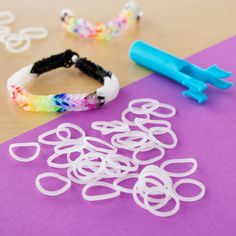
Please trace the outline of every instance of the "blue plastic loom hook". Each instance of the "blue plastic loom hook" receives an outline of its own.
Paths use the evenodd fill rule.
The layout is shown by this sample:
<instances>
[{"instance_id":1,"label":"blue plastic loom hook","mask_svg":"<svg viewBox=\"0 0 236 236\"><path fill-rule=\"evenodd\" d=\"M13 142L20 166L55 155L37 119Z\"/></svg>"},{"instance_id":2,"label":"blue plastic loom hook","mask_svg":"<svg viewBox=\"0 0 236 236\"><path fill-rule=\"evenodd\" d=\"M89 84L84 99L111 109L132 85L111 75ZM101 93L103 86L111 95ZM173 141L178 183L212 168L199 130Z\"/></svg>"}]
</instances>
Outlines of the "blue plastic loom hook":
<instances>
[{"instance_id":1,"label":"blue plastic loom hook","mask_svg":"<svg viewBox=\"0 0 236 236\"><path fill-rule=\"evenodd\" d=\"M188 89L182 93L186 96L188 96L198 101L198 103L202 103L208 99L206 95L203 91L207 88L207 83L211 84L216 87L222 89L227 89L232 86L232 83L222 80L232 75L232 73L219 68L216 64L206 69L203 69L187 61L174 56L166 52L152 46L142 41L135 41L131 46L129 52L130 58L137 63L160 74L170 78L187 87Z\"/></svg>"}]
</instances>

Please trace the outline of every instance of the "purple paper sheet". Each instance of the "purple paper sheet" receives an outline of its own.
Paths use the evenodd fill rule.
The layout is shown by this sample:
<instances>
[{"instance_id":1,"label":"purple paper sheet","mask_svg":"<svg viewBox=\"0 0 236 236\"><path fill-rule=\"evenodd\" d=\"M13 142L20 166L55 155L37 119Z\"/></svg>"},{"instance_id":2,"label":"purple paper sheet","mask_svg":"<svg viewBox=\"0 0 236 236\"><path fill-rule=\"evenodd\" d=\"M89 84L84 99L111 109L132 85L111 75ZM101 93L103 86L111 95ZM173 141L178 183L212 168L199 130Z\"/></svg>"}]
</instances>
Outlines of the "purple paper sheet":
<instances>
[{"instance_id":1,"label":"purple paper sheet","mask_svg":"<svg viewBox=\"0 0 236 236\"><path fill-rule=\"evenodd\" d=\"M185 88L171 81L156 74L152 74L122 89L118 98L110 104L99 110L94 111L69 113L32 130L0 145L0 232L0 236L27 235L59 236L63 235L74 236L82 235L91 236L101 235L150 236L162 235L169 236L221 235L236 236L236 187L236 149L235 145L236 131L236 92L234 87L224 91L209 86L206 92L209 97L208 101L202 105L197 104L196 101L183 97L181 93ZM71 189L59 197L48 197L40 193L35 187L34 182L36 177L39 173L51 170L46 163L46 159L50 154L51 149L44 146L39 159L27 164L15 162L9 155L8 149L9 143L36 141L39 134L55 127L62 122L72 122L83 127L89 135L102 137L97 131L91 130L90 123L97 120L108 120L119 119L121 112L132 98L151 97L167 103L173 104L177 109L177 115L172 121L173 127L179 139L179 143L176 148L168 152L166 158L177 157L196 157L199 167L193 177L201 181L206 185L207 191L206 196L200 201L193 203L181 203L180 211L174 216L167 218L158 218L137 206L130 195L124 194L115 199L101 202L88 202L83 200L81 196L81 186L73 185ZM190 61L205 68L213 64L217 65L236 74L236 36L207 49L189 58ZM235 82L234 76L228 80Z\"/></svg>"}]
</instances>

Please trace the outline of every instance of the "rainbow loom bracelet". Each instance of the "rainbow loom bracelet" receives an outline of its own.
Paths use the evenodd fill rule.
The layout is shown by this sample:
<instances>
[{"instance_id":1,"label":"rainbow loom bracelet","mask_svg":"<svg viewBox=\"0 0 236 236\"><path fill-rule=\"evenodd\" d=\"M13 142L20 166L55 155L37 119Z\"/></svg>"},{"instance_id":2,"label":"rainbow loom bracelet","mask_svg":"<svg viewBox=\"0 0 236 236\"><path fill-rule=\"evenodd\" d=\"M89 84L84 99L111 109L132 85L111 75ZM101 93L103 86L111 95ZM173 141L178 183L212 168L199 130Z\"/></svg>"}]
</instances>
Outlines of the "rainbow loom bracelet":
<instances>
[{"instance_id":1,"label":"rainbow loom bracelet","mask_svg":"<svg viewBox=\"0 0 236 236\"><path fill-rule=\"evenodd\" d=\"M130 25L139 20L142 15L142 13L137 3L133 1L126 3L119 16L113 19L106 24L100 23L91 24L89 21L82 19L76 19L73 12L69 9L62 9L61 14L61 19L63 28L67 31L75 34L83 38L94 38L100 40L109 41L113 37L119 34L122 29Z\"/></svg>"},{"instance_id":2,"label":"rainbow loom bracelet","mask_svg":"<svg viewBox=\"0 0 236 236\"><path fill-rule=\"evenodd\" d=\"M10 77L7 83L7 87L11 97L15 100L17 104L25 110L30 111L64 112L65 111L77 111L92 110L100 107L116 98L119 92L119 82L116 76L112 73L104 69L100 66L84 58L79 57L77 53L67 49L65 52L43 59L33 64L24 67ZM22 88L24 84L36 78L40 75L51 70L61 67L69 68L73 65L79 70L103 84L103 86L99 88L94 92L87 94L69 94L65 93L49 95L36 95L29 93L26 89Z\"/></svg>"}]
</instances>

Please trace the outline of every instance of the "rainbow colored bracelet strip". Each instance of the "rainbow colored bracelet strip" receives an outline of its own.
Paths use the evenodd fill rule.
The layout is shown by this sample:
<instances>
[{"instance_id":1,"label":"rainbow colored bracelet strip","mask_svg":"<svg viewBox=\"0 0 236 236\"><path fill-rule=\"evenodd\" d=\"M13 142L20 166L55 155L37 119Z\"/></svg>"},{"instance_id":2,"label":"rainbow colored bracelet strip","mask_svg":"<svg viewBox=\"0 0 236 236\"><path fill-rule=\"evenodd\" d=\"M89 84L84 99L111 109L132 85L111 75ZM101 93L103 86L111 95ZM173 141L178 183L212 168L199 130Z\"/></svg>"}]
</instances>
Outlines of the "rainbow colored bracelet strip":
<instances>
[{"instance_id":1,"label":"rainbow colored bracelet strip","mask_svg":"<svg viewBox=\"0 0 236 236\"><path fill-rule=\"evenodd\" d=\"M76 19L73 12L69 9L63 9L61 12L61 19L63 28L68 32L72 33L81 37L82 38L94 38L98 40L108 41L119 34L121 30L134 23L138 21L142 15L142 14L137 3L131 1L131 2L126 3L124 7L118 17L113 19L106 24L101 23L97 23L93 24L86 20L82 19Z\"/></svg>"},{"instance_id":2,"label":"rainbow colored bracelet strip","mask_svg":"<svg viewBox=\"0 0 236 236\"><path fill-rule=\"evenodd\" d=\"M119 82L115 75L110 72L105 71L103 68L90 61L85 58L80 58L77 53L72 52L71 50L68 50L63 53L56 55L50 57L37 62L32 65L28 65L12 75L8 81L7 86L10 95L17 104L25 110L30 111L62 112L67 111L83 111L96 109L111 101L116 98L119 92ZM104 84L94 92L86 94L67 94L67 93L47 95L36 95L32 94L25 89L23 85L31 80L36 78L43 73L59 67L69 67L73 65L86 74Z\"/></svg>"}]
</instances>

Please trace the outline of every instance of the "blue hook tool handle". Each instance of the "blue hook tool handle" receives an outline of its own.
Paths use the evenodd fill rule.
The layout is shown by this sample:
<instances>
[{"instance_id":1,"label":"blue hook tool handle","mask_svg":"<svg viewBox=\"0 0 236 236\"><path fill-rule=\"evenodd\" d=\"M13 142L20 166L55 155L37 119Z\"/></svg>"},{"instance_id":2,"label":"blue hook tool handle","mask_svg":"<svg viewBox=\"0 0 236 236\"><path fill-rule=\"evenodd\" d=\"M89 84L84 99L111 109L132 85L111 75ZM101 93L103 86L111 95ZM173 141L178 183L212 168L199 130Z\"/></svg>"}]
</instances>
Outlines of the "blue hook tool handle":
<instances>
[{"instance_id":1,"label":"blue hook tool handle","mask_svg":"<svg viewBox=\"0 0 236 236\"><path fill-rule=\"evenodd\" d=\"M187 87L188 89L182 93L186 96L188 96L198 101L198 103L202 103L208 99L206 95L203 91L207 88L207 83L211 84L216 87L222 89L226 89L232 86L232 83L222 80L232 75L232 73L224 70L214 65L206 69L203 69L189 62L150 45L142 41L135 41L131 46L129 52L130 58L138 64L143 66L160 74L170 78Z\"/></svg>"}]
</instances>

